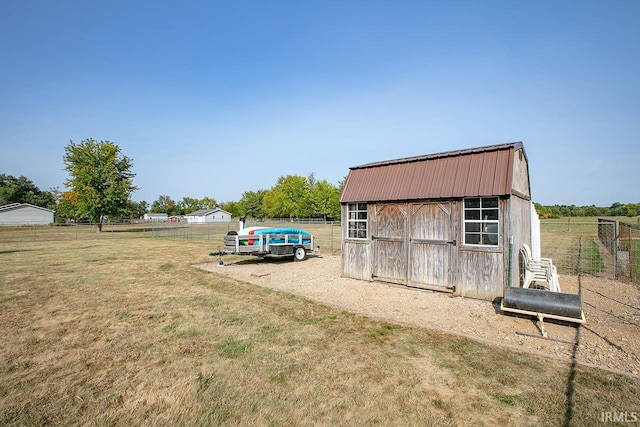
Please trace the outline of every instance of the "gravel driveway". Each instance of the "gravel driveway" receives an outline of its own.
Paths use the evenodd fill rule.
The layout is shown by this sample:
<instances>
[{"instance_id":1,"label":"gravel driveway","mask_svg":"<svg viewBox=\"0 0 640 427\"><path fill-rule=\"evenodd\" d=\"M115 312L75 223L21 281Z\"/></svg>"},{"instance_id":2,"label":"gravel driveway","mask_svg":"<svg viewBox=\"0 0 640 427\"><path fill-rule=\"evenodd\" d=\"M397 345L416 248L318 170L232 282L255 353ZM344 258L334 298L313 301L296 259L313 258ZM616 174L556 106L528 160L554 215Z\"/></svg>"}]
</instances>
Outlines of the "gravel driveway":
<instances>
[{"instance_id":1,"label":"gravel driveway","mask_svg":"<svg viewBox=\"0 0 640 427\"><path fill-rule=\"evenodd\" d=\"M569 361L574 357L582 364L599 367L640 377L640 292L632 285L610 281L591 276L561 276L560 282L563 292L576 293L581 288L586 323L580 328L558 324L545 319L545 327L551 339L542 339L535 323L530 317L501 314L498 304L380 282L372 282L340 277L340 256L323 255L309 257L302 262L262 259L249 256L230 256L224 258L225 266L219 266L217 261L195 266L201 269L253 284L291 293L346 310L394 322L433 329L467 337L495 345L505 346L547 357ZM535 337L520 334L531 334Z\"/></svg>"}]
</instances>

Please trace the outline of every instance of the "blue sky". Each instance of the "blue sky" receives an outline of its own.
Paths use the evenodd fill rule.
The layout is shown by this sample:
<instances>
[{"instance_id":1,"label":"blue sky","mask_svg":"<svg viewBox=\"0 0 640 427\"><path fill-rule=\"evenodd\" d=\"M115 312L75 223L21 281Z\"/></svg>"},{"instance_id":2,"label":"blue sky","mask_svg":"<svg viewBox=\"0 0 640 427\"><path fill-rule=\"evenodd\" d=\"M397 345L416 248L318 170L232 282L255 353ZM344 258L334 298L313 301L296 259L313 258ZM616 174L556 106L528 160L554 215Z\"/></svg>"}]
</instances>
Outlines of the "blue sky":
<instances>
[{"instance_id":1,"label":"blue sky","mask_svg":"<svg viewBox=\"0 0 640 427\"><path fill-rule=\"evenodd\" d=\"M0 173L29 177L40 189L63 188L67 177L62 160L66 144L90 138L115 142L134 162L134 200L152 202L164 194L174 199L211 197L221 202L239 200L243 192L271 188L280 176L313 174L337 185L351 167L369 162L522 140L529 160L532 197L537 203L609 206L615 202L640 203L638 172L640 158L640 1L273 1L69 1L3 0L0 5Z\"/></svg>"}]
</instances>

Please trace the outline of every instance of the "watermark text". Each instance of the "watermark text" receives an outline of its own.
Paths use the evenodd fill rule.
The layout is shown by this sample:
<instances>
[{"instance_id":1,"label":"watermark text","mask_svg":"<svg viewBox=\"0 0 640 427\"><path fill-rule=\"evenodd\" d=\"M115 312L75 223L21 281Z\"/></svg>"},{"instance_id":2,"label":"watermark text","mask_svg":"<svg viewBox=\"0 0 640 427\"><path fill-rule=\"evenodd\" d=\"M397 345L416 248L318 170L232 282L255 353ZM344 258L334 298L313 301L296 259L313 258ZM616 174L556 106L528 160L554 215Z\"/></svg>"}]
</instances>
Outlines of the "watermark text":
<instances>
[{"instance_id":1,"label":"watermark text","mask_svg":"<svg viewBox=\"0 0 640 427\"><path fill-rule=\"evenodd\" d=\"M601 414L601 421L604 423L634 423L640 420L639 413L635 411L603 411Z\"/></svg>"}]
</instances>

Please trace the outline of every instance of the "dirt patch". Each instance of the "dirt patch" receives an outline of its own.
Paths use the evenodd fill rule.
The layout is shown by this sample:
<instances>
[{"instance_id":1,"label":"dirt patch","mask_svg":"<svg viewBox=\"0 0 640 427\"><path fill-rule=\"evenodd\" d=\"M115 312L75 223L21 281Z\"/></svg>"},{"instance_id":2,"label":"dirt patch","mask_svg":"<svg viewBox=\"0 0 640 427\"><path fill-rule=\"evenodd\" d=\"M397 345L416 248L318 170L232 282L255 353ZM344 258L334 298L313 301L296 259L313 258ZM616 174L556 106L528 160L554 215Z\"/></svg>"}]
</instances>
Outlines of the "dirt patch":
<instances>
[{"instance_id":1,"label":"dirt patch","mask_svg":"<svg viewBox=\"0 0 640 427\"><path fill-rule=\"evenodd\" d=\"M500 312L499 304L384 283L358 280L341 277L339 256L312 256L300 263L289 260L263 260L258 258L234 257L225 258L223 267L216 262L198 265L201 269L261 286L288 292L343 309L395 322L434 329L465 336L492 344L511 347L545 356L569 361L575 358L578 362L640 377L640 342L637 338L640 331L640 292L632 285L590 276L561 276L560 283L563 292L572 293L581 292L586 323L579 328L574 324L561 324L545 319L545 327L551 340L538 338L540 332L534 320L526 316L506 315Z\"/></svg>"}]
</instances>

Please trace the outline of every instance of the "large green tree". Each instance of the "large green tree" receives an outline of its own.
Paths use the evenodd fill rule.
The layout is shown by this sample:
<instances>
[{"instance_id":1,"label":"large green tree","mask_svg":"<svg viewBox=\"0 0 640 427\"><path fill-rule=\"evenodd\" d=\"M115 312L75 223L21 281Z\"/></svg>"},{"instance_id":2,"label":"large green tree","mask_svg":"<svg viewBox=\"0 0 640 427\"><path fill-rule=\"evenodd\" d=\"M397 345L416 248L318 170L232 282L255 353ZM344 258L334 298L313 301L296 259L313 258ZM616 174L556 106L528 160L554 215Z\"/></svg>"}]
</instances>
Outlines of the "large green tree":
<instances>
[{"instance_id":1,"label":"large green tree","mask_svg":"<svg viewBox=\"0 0 640 427\"><path fill-rule=\"evenodd\" d=\"M71 177L64 183L75 195L76 212L79 217L87 218L96 223L98 232L102 231L102 222L105 218L126 216L130 209L130 194L138 188L132 184L135 174L131 172L133 164L130 158L122 154L120 148L111 141L102 141L98 142L92 139L87 139L77 144L72 141L65 147L64 164Z\"/></svg>"},{"instance_id":2,"label":"large green tree","mask_svg":"<svg viewBox=\"0 0 640 427\"><path fill-rule=\"evenodd\" d=\"M0 174L0 206L12 203L28 203L33 205L51 209L55 209L55 198L53 192L42 191L30 180L24 176L16 177L4 174Z\"/></svg>"},{"instance_id":3,"label":"large green tree","mask_svg":"<svg viewBox=\"0 0 640 427\"><path fill-rule=\"evenodd\" d=\"M143 200L139 202L131 201L130 202L129 212L130 211L129 218L142 218L149 210L149 203Z\"/></svg>"},{"instance_id":4,"label":"large green tree","mask_svg":"<svg viewBox=\"0 0 640 427\"><path fill-rule=\"evenodd\" d=\"M170 196L166 195L160 195L158 199L153 202L151 206L150 212L155 213L166 213L170 216L176 215L180 215L180 209L178 205Z\"/></svg>"},{"instance_id":5,"label":"large green tree","mask_svg":"<svg viewBox=\"0 0 640 427\"><path fill-rule=\"evenodd\" d=\"M192 212L205 209L213 209L218 206L217 201L214 199L206 196L201 199L197 199L189 197L184 197L178 204L178 210L181 215L186 215Z\"/></svg>"},{"instance_id":6,"label":"large green tree","mask_svg":"<svg viewBox=\"0 0 640 427\"><path fill-rule=\"evenodd\" d=\"M308 183L306 178L301 176L287 175L289 176L281 176L274 187L265 193L263 200L263 210L269 217L276 218L282 218L287 217L292 218L305 216L306 201L308 196Z\"/></svg>"},{"instance_id":7,"label":"large green tree","mask_svg":"<svg viewBox=\"0 0 640 427\"><path fill-rule=\"evenodd\" d=\"M340 205L339 201L340 195L340 191L326 180L321 180L314 183L314 184L310 189L308 200L309 200L309 208L312 216L316 217L321 216L326 222L327 218L338 219L340 218Z\"/></svg>"},{"instance_id":8,"label":"large green tree","mask_svg":"<svg viewBox=\"0 0 640 427\"><path fill-rule=\"evenodd\" d=\"M265 190L259 190L257 191L245 191L242 195L242 197L239 203L240 205L240 216L246 216L252 218L264 218L263 207L263 199L265 194Z\"/></svg>"},{"instance_id":9,"label":"large green tree","mask_svg":"<svg viewBox=\"0 0 640 427\"><path fill-rule=\"evenodd\" d=\"M240 202L232 201L228 201L230 202L225 202L221 203L219 207L224 210L230 213L232 217L234 217L238 218L243 216L241 209L241 207Z\"/></svg>"}]
</instances>

